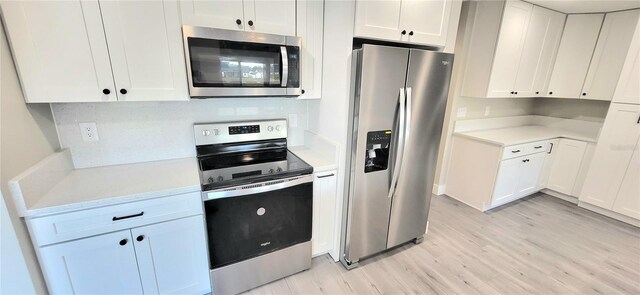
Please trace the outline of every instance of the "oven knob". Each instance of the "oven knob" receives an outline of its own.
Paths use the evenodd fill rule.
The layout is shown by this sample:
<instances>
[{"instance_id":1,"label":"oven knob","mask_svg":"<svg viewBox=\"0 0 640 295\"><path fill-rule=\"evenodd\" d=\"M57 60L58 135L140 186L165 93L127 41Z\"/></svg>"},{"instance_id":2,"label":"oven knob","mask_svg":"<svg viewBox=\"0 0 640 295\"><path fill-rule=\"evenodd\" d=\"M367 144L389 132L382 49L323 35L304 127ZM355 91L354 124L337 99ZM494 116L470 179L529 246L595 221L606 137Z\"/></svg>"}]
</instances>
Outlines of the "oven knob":
<instances>
[{"instance_id":1,"label":"oven knob","mask_svg":"<svg viewBox=\"0 0 640 295\"><path fill-rule=\"evenodd\" d=\"M274 130L274 127L272 126L268 126L267 129L270 133L271 132Z\"/></svg>"},{"instance_id":2,"label":"oven knob","mask_svg":"<svg viewBox=\"0 0 640 295\"><path fill-rule=\"evenodd\" d=\"M218 136L220 132L219 131L218 129L214 129L213 131L215 136Z\"/></svg>"},{"instance_id":3,"label":"oven knob","mask_svg":"<svg viewBox=\"0 0 640 295\"><path fill-rule=\"evenodd\" d=\"M208 179L208 183L213 183L214 182L214 178L210 176Z\"/></svg>"},{"instance_id":4,"label":"oven knob","mask_svg":"<svg viewBox=\"0 0 640 295\"><path fill-rule=\"evenodd\" d=\"M277 170L277 172L281 172L284 170L282 168L278 167Z\"/></svg>"},{"instance_id":5,"label":"oven knob","mask_svg":"<svg viewBox=\"0 0 640 295\"><path fill-rule=\"evenodd\" d=\"M225 179L221 176L218 176L217 179L219 182L224 180Z\"/></svg>"},{"instance_id":6,"label":"oven knob","mask_svg":"<svg viewBox=\"0 0 640 295\"><path fill-rule=\"evenodd\" d=\"M269 169L269 173L271 174L275 173L275 170L273 169Z\"/></svg>"},{"instance_id":7,"label":"oven knob","mask_svg":"<svg viewBox=\"0 0 640 295\"><path fill-rule=\"evenodd\" d=\"M211 133L211 131L209 130L203 130L202 133L203 136L209 136Z\"/></svg>"},{"instance_id":8,"label":"oven knob","mask_svg":"<svg viewBox=\"0 0 640 295\"><path fill-rule=\"evenodd\" d=\"M277 130L275 131L281 131L282 127L281 125L276 125L275 129Z\"/></svg>"}]
</instances>

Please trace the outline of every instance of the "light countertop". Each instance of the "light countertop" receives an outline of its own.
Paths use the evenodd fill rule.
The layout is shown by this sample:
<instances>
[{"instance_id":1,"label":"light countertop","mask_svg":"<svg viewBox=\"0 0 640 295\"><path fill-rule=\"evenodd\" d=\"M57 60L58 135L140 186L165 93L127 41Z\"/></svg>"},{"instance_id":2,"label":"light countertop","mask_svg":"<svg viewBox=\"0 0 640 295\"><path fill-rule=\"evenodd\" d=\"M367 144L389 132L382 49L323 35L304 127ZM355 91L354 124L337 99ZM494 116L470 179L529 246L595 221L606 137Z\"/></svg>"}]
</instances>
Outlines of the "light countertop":
<instances>
[{"instance_id":1,"label":"light countertop","mask_svg":"<svg viewBox=\"0 0 640 295\"><path fill-rule=\"evenodd\" d=\"M73 170L56 184L31 206L27 206L23 216L32 216L59 213L120 203L173 195L191 192L200 191L200 182L196 158L178 159L80 169Z\"/></svg>"},{"instance_id":2,"label":"light countertop","mask_svg":"<svg viewBox=\"0 0 640 295\"><path fill-rule=\"evenodd\" d=\"M559 138L566 138L588 142L597 142L597 137L594 137L592 133L542 126L532 125L523 126L464 132L455 132L454 135L470 138L501 146L506 146L550 139Z\"/></svg>"},{"instance_id":3,"label":"light countertop","mask_svg":"<svg viewBox=\"0 0 640 295\"><path fill-rule=\"evenodd\" d=\"M314 168L314 172L322 172L337 169L337 164L335 160L330 158L323 155L319 152L308 147L304 146L294 146L289 148L290 151Z\"/></svg>"}]
</instances>

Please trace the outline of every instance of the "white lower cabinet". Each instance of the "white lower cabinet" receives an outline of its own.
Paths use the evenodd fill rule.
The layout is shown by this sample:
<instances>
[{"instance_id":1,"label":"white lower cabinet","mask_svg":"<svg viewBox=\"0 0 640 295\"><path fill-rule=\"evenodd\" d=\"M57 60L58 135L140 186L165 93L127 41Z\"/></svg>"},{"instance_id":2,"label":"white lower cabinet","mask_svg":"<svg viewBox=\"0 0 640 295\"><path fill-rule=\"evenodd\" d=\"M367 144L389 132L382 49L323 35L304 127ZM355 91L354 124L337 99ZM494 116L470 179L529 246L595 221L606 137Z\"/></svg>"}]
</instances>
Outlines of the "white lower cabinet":
<instances>
[{"instance_id":1,"label":"white lower cabinet","mask_svg":"<svg viewBox=\"0 0 640 295\"><path fill-rule=\"evenodd\" d=\"M135 250L144 294L204 294L210 292L210 285L208 259L205 245L206 241L203 217L199 215L181 219L132 229L131 232L134 240Z\"/></svg>"},{"instance_id":2,"label":"white lower cabinet","mask_svg":"<svg viewBox=\"0 0 640 295\"><path fill-rule=\"evenodd\" d=\"M336 187L336 170L315 173L314 178L313 198L312 247L312 256L318 256L329 252L334 249L336 229L336 204L337 200Z\"/></svg>"},{"instance_id":3,"label":"white lower cabinet","mask_svg":"<svg viewBox=\"0 0 640 295\"><path fill-rule=\"evenodd\" d=\"M498 206L538 191L539 187L539 180L543 167L546 153L541 152L533 154L502 161L499 168L491 204L492 207Z\"/></svg>"},{"instance_id":4,"label":"white lower cabinet","mask_svg":"<svg viewBox=\"0 0 640 295\"><path fill-rule=\"evenodd\" d=\"M211 292L205 225L199 192L183 194L47 216L26 219L29 229L50 294L203 294ZM54 228L56 232L71 234L51 236L48 228ZM106 219L111 225L110 231L105 225ZM168 212L166 205L170 205L173 209ZM80 221L85 225L80 229Z\"/></svg>"},{"instance_id":5,"label":"white lower cabinet","mask_svg":"<svg viewBox=\"0 0 640 295\"><path fill-rule=\"evenodd\" d=\"M634 152L621 185L613 206L613 211L640 220L640 138L634 150Z\"/></svg>"},{"instance_id":6,"label":"white lower cabinet","mask_svg":"<svg viewBox=\"0 0 640 295\"><path fill-rule=\"evenodd\" d=\"M554 153L554 159L551 165L546 187L552 190L568 195L572 195L574 186L576 181L587 146L586 142L568 139L560 139Z\"/></svg>"},{"instance_id":7,"label":"white lower cabinet","mask_svg":"<svg viewBox=\"0 0 640 295\"><path fill-rule=\"evenodd\" d=\"M134 247L130 230L125 230L44 247L39 249L42 269L51 294L93 294L97 293L110 294L142 294L142 289Z\"/></svg>"}]
</instances>

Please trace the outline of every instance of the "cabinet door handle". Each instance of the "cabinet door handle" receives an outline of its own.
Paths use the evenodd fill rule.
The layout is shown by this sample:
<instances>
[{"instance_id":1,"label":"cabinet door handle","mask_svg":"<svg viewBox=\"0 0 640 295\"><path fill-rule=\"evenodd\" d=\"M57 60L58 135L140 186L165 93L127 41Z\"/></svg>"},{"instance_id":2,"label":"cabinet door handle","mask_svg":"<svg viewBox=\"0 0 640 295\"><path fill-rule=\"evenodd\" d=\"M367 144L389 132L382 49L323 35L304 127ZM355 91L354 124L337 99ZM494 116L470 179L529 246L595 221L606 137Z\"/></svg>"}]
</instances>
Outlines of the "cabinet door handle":
<instances>
[{"instance_id":1,"label":"cabinet door handle","mask_svg":"<svg viewBox=\"0 0 640 295\"><path fill-rule=\"evenodd\" d=\"M405 30L401 31L402 36L403 35L406 35L407 31L406 33L406 30Z\"/></svg>"},{"instance_id":2,"label":"cabinet door handle","mask_svg":"<svg viewBox=\"0 0 640 295\"><path fill-rule=\"evenodd\" d=\"M249 26L253 26L254 24L255 23L251 20L249 20L248 23Z\"/></svg>"},{"instance_id":3,"label":"cabinet door handle","mask_svg":"<svg viewBox=\"0 0 640 295\"><path fill-rule=\"evenodd\" d=\"M513 153L518 153L522 150L513 150L515 151L510 151Z\"/></svg>"},{"instance_id":4,"label":"cabinet door handle","mask_svg":"<svg viewBox=\"0 0 640 295\"><path fill-rule=\"evenodd\" d=\"M640 124L640 117L639 115L637 122L637 124Z\"/></svg>"},{"instance_id":5,"label":"cabinet door handle","mask_svg":"<svg viewBox=\"0 0 640 295\"><path fill-rule=\"evenodd\" d=\"M411 30L409 33L410 36L413 36L414 34L413 30L412 32Z\"/></svg>"},{"instance_id":6,"label":"cabinet door handle","mask_svg":"<svg viewBox=\"0 0 640 295\"><path fill-rule=\"evenodd\" d=\"M535 149L539 149L543 147L544 146L538 146L534 147Z\"/></svg>"},{"instance_id":7,"label":"cabinet door handle","mask_svg":"<svg viewBox=\"0 0 640 295\"><path fill-rule=\"evenodd\" d=\"M122 220L125 219L137 217L143 216L144 212L144 211L139 212L141 213L126 216L116 217L114 216L112 219L112 221Z\"/></svg>"},{"instance_id":8,"label":"cabinet door handle","mask_svg":"<svg viewBox=\"0 0 640 295\"><path fill-rule=\"evenodd\" d=\"M128 240L129 239L123 239L118 243L122 246L123 246L127 244Z\"/></svg>"},{"instance_id":9,"label":"cabinet door handle","mask_svg":"<svg viewBox=\"0 0 640 295\"><path fill-rule=\"evenodd\" d=\"M331 174L319 176L316 177L318 178L325 178L334 176L334 173L331 173Z\"/></svg>"},{"instance_id":10,"label":"cabinet door handle","mask_svg":"<svg viewBox=\"0 0 640 295\"><path fill-rule=\"evenodd\" d=\"M550 143L550 148L548 152L548 154L551 154L552 151L554 146L554 143Z\"/></svg>"},{"instance_id":11,"label":"cabinet door handle","mask_svg":"<svg viewBox=\"0 0 640 295\"><path fill-rule=\"evenodd\" d=\"M140 242L144 240L144 235L140 235L135 239L139 242Z\"/></svg>"}]
</instances>

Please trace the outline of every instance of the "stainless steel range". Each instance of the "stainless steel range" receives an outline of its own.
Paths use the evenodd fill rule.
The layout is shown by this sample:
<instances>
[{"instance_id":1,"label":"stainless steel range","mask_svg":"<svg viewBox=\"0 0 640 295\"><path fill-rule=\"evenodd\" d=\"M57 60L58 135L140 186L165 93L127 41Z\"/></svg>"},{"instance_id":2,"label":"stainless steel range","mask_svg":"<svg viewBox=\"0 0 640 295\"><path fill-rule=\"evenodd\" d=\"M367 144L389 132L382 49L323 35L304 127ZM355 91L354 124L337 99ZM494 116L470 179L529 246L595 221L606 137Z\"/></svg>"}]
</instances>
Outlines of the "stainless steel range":
<instances>
[{"instance_id":1,"label":"stainless steel range","mask_svg":"<svg viewBox=\"0 0 640 295\"><path fill-rule=\"evenodd\" d=\"M213 294L235 294L309 268L311 263L312 203L313 186L312 167L287 150L287 120L264 121L200 124L194 125L196 147L200 170L203 199L207 226L211 281Z\"/></svg>"}]
</instances>

